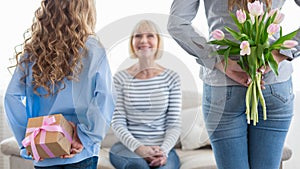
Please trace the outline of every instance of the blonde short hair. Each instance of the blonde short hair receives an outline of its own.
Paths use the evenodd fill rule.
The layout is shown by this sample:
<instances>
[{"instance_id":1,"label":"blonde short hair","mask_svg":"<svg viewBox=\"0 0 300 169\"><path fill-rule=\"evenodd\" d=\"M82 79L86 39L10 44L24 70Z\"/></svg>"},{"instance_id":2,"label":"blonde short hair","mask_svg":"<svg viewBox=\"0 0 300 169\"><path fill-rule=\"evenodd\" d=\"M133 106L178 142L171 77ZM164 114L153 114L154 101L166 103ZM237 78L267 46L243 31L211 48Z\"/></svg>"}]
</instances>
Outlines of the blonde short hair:
<instances>
[{"instance_id":1,"label":"blonde short hair","mask_svg":"<svg viewBox=\"0 0 300 169\"><path fill-rule=\"evenodd\" d=\"M133 38L135 33L139 30L147 28L148 29L149 29L155 33L156 33L158 39L157 52L155 54L155 59L157 59L161 58L163 51L163 40L160 34L160 31L155 23L149 20L142 20L138 22L134 28L131 34L129 42L129 53L131 58L137 58L137 54L136 56L134 49L132 45Z\"/></svg>"}]
</instances>

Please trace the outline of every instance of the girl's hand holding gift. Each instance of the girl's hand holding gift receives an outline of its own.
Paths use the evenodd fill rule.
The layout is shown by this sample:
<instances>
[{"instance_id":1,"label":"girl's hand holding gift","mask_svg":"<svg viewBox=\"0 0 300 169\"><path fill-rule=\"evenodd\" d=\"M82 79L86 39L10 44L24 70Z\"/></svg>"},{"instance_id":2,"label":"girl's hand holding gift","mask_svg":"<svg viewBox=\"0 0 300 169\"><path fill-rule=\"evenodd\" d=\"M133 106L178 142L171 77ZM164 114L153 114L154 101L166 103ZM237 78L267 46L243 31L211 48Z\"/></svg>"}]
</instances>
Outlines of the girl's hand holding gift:
<instances>
[{"instance_id":1,"label":"girl's hand holding gift","mask_svg":"<svg viewBox=\"0 0 300 169\"><path fill-rule=\"evenodd\" d=\"M79 153L83 150L83 146L78 136L77 132L77 128L74 123L73 123L69 121L69 122L73 128L74 134L73 132L73 137L71 145L70 154L71 155L64 155L60 157L62 158L71 158L75 156L75 155Z\"/></svg>"}]
</instances>

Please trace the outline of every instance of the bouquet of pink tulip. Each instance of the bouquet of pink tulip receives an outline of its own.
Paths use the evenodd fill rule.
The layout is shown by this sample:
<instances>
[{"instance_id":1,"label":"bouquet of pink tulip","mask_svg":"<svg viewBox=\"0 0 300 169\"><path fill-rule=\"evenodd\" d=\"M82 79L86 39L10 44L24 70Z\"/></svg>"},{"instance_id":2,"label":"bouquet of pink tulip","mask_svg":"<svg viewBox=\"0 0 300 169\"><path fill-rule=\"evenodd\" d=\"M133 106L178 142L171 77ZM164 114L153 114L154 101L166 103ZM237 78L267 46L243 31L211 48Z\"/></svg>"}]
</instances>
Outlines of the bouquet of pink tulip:
<instances>
[{"instance_id":1,"label":"bouquet of pink tulip","mask_svg":"<svg viewBox=\"0 0 300 169\"><path fill-rule=\"evenodd\" d=\"M258 103L260 103L263 109L263 116L265 121L267 119L267 115L265 101L262 93L261 86L262 73L258 71L260 68L268 65L275 74L278 75L278 65L271 53L273 50L286 49L292 48L298 44L297 41L291 40L297 33L297 30L282 37L282 29L280 24L284 17L284 14L280 13L280 9L274 9L269 12L263 12L263 2L255 1L252 3L248 3L248 12L241 9L236 11L236 15L230 13L239 31L237 31L225 26L225 30L231 34L231 35L237 42L226 39L224 33L218 29L212 32L212 37L217 40L214 40L208 43L225 47L217 50L216 53L224 56L225 66L225 70L227 65L229 55L240 55L238 63L245 72L250 76L252 80L248 87L245 100L246 104L246 113L248 122L249 124L252 119L255 126L258 121ZM269 43L269 37L278 32L280 35L278 39L272 44Z\"/></svg>"}]
</instances>

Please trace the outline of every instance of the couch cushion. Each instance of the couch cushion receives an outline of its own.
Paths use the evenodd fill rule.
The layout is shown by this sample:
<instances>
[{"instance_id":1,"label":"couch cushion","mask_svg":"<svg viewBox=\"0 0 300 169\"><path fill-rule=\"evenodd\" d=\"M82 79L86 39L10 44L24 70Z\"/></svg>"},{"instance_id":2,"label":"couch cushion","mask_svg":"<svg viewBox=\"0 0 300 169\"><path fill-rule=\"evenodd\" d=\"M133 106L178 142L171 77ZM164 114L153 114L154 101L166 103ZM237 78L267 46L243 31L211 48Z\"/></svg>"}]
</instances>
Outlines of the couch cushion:
<instances>
[{"instance_id":1,"label":"couch cushion","mask_svg":"<svg viewBox=\"0 0 300 169\"><path fill-rule=\"evenodd\" d=\"M182 108L183 110L186 109L197 107L201 105L201 94L197 92L190 90L192 91L185 90L183 91L182 92Z\"/></svg>"},{"instance_id":2,"label":"couch cushion","mask_svg":"<svg viewBox=\"0 0 300 169\"><path fill-rule=\"evenodd\" d=\"M183 109L181 113L182 123L182 130L180 138L182 149L183 150L191 150L199 148L210 144L210 143L207 132L205 126L202 113L201 110L201 106L197 106L199 107L194 107L186 109Z\"/></svg>"},{"instance_id":3,"label":"couch cushion","mask_svg":"<svg viewBox=\"0 0 300 169\"><path fill-rule=\"evenodd\" d=\"M202 148L200 149L188 151L184 151L179 149L176 149L176 151L180 159L181 165L180 169L217 169L213 153L211 149L209 148Z\"/></svg>"},{"instance_id":4,"label":"couch cushion","mask_svg":"<svg viewBox=\"0 0 300 169\"><path fill-rule=\"evenodd\" d=\"M114 168L110 162L109 157L109 148L102 148L100 152L99 157L97 169L114 169Z\"/></svg>"},{"instance_id":5,"label":"couch cushion","mask_svg":"<svg viewBox=\"0 0 300 169\"><path fill-rule=\"evenodd\" d=\"M10 162L10 169L33 169L34 167L33 162L30 160L26 160L22 158L19 156L13 156L15 155L9 157L10 159L9 158Z\"/></svg>"},{"instance_id":6,"label":"couch cushion","mask_svg":"<svg viewBox=\"0 0 300 169\"><path fill-rule=\"evenodd\" d=\"M118 142L118 138L114 135L114 133L111 128L110 128L106 135L104 139L101 143L101 147L104 148L109 148L114 144L117 142Z\"/></svg>"},{"instance_id":7,"label":"couch cushion","mask_svg":"<svg viewBox=\"0 0 300 169\"><path fill-rule=\"evenodd\" d=\"M176 149L176 151L180 159L181 164L181 168L179 169L216 169L215 162L212 150L209 148L199 148L201 149L191 150L192 151L186 150ZM27 160L20 158L17 143L13 136L11 137L2 141L0 145L1 145L1 152L6 155L10 155L10 163L13 169L18 168L24 164L25 165L21 168L27 169L32 168L32 162L29 160ZM102 148L100 152L98 165L98 169L114 169L109 160L109 153L108 155L109 149L107 148ZM292 150L286 146L285 145L282 157L282 161L285 161L290 159L292 154ZM26 164L23 163L26 162Z\"/></svg>"}]
</instances>

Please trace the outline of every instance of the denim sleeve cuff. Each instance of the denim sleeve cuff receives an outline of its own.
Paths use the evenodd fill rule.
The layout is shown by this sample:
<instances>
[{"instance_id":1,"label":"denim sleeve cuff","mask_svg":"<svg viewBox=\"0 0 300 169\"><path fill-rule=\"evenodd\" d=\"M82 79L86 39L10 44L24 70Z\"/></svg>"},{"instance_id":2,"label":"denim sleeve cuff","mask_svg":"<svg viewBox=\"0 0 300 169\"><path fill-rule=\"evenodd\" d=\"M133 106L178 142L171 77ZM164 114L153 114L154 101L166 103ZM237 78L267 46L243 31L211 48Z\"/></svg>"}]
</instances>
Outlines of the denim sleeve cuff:
<instances>
[{"instance_id":1,"label":"denim sleeve cuff","mask_svg":"<svg viewBox=\"0 0 300 169\"><path fill-rule=\"evenodd\" d=\"M25 159L30 160L32 160L32 156L31 155L27 155L27 149L26 151L25 147L22 146L20 149L20 156Z\"/></svg>"}]
</instances>

